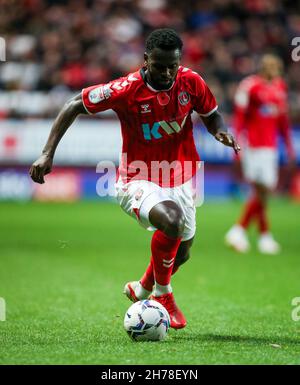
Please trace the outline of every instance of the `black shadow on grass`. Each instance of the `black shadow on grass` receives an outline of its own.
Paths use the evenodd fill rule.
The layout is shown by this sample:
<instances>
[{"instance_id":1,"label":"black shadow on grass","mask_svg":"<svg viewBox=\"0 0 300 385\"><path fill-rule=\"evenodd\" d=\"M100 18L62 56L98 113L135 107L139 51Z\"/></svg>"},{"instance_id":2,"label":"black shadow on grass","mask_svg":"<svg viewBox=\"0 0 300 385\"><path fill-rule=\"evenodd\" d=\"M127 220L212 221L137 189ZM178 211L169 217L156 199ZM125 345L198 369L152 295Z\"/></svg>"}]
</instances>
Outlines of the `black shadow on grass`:
<instances>
[{"instance_id":1,"label":"black shadow on grass","mask_svg":"<svg viewBox=\"0 0 300 385\"><path fill-rule=\"evenodd\" d=\"M209 334L199 334L181 335L179 331L176 333L172 333L172 338L165 341L168 343L188 342L217 343L240 343L260 345L276 344L281 345L295 345L300 347L300 337L291 338L287 337L267 336L263 337L253 336L229 335Z\"/></svg>"}]
</instances>

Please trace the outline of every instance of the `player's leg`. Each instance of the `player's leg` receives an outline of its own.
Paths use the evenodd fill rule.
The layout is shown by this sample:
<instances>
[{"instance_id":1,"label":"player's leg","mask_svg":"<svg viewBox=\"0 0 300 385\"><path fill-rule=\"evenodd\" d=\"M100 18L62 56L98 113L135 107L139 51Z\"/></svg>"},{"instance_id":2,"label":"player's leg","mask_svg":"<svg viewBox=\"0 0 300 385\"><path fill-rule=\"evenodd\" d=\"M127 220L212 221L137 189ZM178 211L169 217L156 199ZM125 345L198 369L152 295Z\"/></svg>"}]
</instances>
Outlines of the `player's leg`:
<instances>
[{"instance_id":1,"label":"player's leg","mask_svg":"<svg viewBox=\"0 0 300 385\"><path fill-rule=\"evenodd\" d=\"M258 247L261 252L272 254L279 252L279 245L274 240L268 229L269 228L266 214L267 200L271 190L276 186L278 173L277 153L272 149L266 149L248 149L245 153L243 160L243 172L246 180L250 181L252 188L252 194L246 203L240 219L229 231L225 237L225 242L239 252L246 252L249 248L249 243L247 238L246 231L252 221L257 221L259 226L260 236Z\"/></svg>"},{"instance_id":2,"label":"player's leg","mask_svg":"<svg viewBox=\"0 0 300 385\"><path fill-rule=\"evenodd\" d=\"M182 241L179 247L176 255L175 262L173 268L172 275L174 275L178 270L180 266L189 260L190 256L190 247L191 249L193 243L194 237L191 238L191 239L184 241Z\"/></svg>"},{"instance_id":3,"label":"player's leg","mask_svg":"<svg viewBox=\"0 0 300 385\"><path fill-rule=\"evenodd\" d=\"M155 282L154 281L153 260L151 255L150 262L144 274L138 284L136 281L134 284L136 297L141 298L147 298L152 291ZM190 257L190 249L192 245L194 237L190 239L185 241L181 241L180 245L178 249L173 267L172 274L173 275L178 271L179 267L187 261Z\"/></svg>"},{"instance_id":4,"label":"player's leg","mask_svg":"<svg viewBox=\"0 0 300 385\"><path fill-rule=\"evenodd\" d=\"M239 225L245 230L247 230L252 221L256 218L257 213L260 203L259 199L257 196L256 189L254 186L252 189L253 191L244 206L242 213L238 222ZM255 182L253 185L255 186Z\"/></svg>"},{"instance_id":5,"label":"player's leg","mask_svg":"<svg viewBox=\"0 0 300 385\"><path fill-rule=\"evenodd\" d=\"M149 219L152 225L157 229L153 235L151 245L153 270L154 272L155 285L153 294L157 296L171 292L172 290L170 286L171 277L176 257L181 241L185 223L184 214L178 205L173 201L164 201L154 206L149 213Z\"/></svg>"},{"instance_id":6,"label":"player's leg","mask_svg":"<svg viewBox=\"0 0 300 385\"><path fill-rule=\"evenodd\" d=\"M240 218L237 223L232 226L225 236L225 243L232 248L237 251L243 253L248 251L250 246L246 232L251 222L255 218L257 207L257 199L255 195L252 195L245 204Z\"/></svg>"},{"instance_id":7,"label":"player's leg","mask_svg":"<svg viewBox=\"0 0 300 385\"><path fill-rule=\"evenodd\" d=\"M277 254L280 250L280 246L274 239L270 231L267 216L267 203L269 195L276 188L278 177L278 153L273 149L261 149L259 157L260 157L260 177L255 184L255 190L258 203L256 218L260 235L258 241L258 248L260 252L268 254Z\"/></svg>"},{"instance_id":8,"label":"player's leg","mask_svg":"<svg viewBox=\"0 0 300 385\"><path fill-rule=\"evenodd\" d=\"M180 263L175 265L176 256L183 237L183 241L190 240L180 251L179 256L181 263L187 260L187 254L183 256L184 249L187 250L187 245L192 243L192 239L195 233L195 210L190 189L186 186L175 188L170 196L170 189L163 189L144 180L141 187L143 191L143 198L142 203L140 198L141 194L138 194L140 204L138 210L136 206L137 200L130 197L136 197L136 193L132 188L126 189L130 204L121 206L131 215L133 207L139 222L148 229L156 230L152 238L151 247L152 255L150 264L147 269L148 275L150 276L154 275L155 279L153 294L155 299L163 304L169 312L171 320L171 326L175 328L181 328L186 325L186 321L183 315L176 305L172 292L170 281L174 266L176 271ZM140 282L134 281L126 284L124 292L133 301L147 297L152 289L154 282L150 280L149 285L142 286ZM143 293L138 292L142 288Z\"/></svg>"},{"instance_id":9,"label":"player's leg","mask_svg":"<svg viewBox=\"0 0 300 385\"><path fill-rule=\"evenodd\" d=\"M274 239L270 231L269 222L267 216L267 207L268 199L270 194L270 190L265 184L256 183L254 186L258 204L256 215L256 219L258 227L259 235L258 243L257 245L260 252L267 254L277 254L280 250L280 246Z\"/></svg>"},{"instance_id":10,"label":"player's leg","mask_svg":"<svg viewBox=\"0 0 300 385\"><path fill-rule=\"evenodd\" d=\"M180 248L181 239L179 236L183 233L185 221L182 211L174 201L164 201L155 205L149 212L149 221L156 230L153 236L151 246L152 256L151 254L150 262L143 276L140 281L128 282L125 286L125 294L133 301L146 298L152 293L155 282L154 275L154 264L155 266L153 251L158 255L162 255L159 248L164 247L169 248L173 259L167 259L170 257L166 252L166 258L162 258L166 261L164 264L169 265L168 274L172 275L173 269L177 270L179 265L175 263L177 251L180 247L179 257L183 262L183 250L187 248L187 244ZM173 252L172 245L174 242L176 250ZM167 270L163 268L163 275ZM168 277L166 281L170 281L170 277Z\"/></svg>"},{"instance_id":11,"label":"player's leg","mask_svg":"<svg viewBox=\"0 0 300 385\"><path fill-rule=\"evenodd\" d=\"M256 220L258 225L258 229L260 233L265 233L269 231L269 225L266 212L267 208L267 203L269 194L269 190L268 187L260 183L254 183L253 186L255 193L256 201L257 199Z\"/></svg>"},{"instance_id":12,"label":"player's leg","mask_svg":"<svg viewBox=\"0 0 300 385\"><path fill-rule=\"evenodd\" d=\"M173 201L165 201L158 204L152 208L149 214L149 219L153 226L157 229L152 238L151 246L154 275L155 282L153 292L151 298L161 303L168 310L171 321L171 327L178 329L186 326L186 320L183 314L177 306L172 292L171 279L173 269L176 257L181 241L184 230L185 221L184 214L178 204Z\"/></svg>"},{"instance_id":13,"label":"player's leg","mask_svg":"<svg viewBox=\"0 0 300 385\"><path fill-rule=\"evenodd\" d=\"M245 203L243 207L241 215L239 219L225 235L225 243L236 251L244 253L248 251L250 247L250 244L248 240L247 233L248 228L251 222L255 220L259 206L259 201L255 190L252 186L261 179L261 168L262 166L261 151L256 149L246 148L241 159L241 165L244 179L250 184L252 190L251 194Z\"/></svg>"},{"instance_id":14,"label":"player's leg","mask_svg":"<svg viewBox=\"0 0 300 385\"><path fill-rule=\"evenodd\" d=\"M246 232L251 222L254 218L256 213L257 205L257 201L255 196L251 195L243 207L241 216L237 222L232 226L225 236L225 243L232 248L237 251L243 253L249 250L250 245L247 236ZM242 171L244 179L250 183L255 180L258 174L258 166L257 158L251 149L245 149L241 161Z\"/></svg>"}]
</instances>

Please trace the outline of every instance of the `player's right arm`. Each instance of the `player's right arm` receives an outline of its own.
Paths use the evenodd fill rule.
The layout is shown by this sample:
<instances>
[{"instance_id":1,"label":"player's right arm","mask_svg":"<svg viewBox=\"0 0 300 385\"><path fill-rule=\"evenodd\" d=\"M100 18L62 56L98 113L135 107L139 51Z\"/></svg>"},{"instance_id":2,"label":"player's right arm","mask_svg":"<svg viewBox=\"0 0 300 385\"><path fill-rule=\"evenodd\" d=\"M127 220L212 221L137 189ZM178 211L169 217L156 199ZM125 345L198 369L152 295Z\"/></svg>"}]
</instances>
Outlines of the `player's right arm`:
<instances>
[{"instance_id":1,"label":"player's right arm","mask_svg":"<svg viewBox=\"0 0 300 385\"><path fill-rule=\"evenodd\" d=\"M59 113L54 122L49 136L46 144L43 150L41 155L32 165L29 172L31 177L33 181L40 184L44 183L44 176L51 172L54 155L56 150L57 146L64 134L79 114L88 114L83 104L81 94L80 94L67 101Z\"/></svg>"},{"instance_id":2,"label":"player's right arm","mask_svg":"<svg viewBox=\"0 0 300 385\"><path fill-rule=\"evenodd\" d=\"M31 178L38 183L44 183L44 176L51 172L54 154L57 146L64 134L79 114L93 114L110 109L117 111L127 105L126 104L126 97L127 93L130 88L132 83L139 79L132 74L127 75L129 76L114 80L106 84L99 84L83 89L81 93L68 101L59 113L55 120L48 139L41 156L34 162L30 169Z\"/></svg>"},{"instance_id":3,"label":"player's right arm","mask_svg":"<svg viewBox=\"0 0 300 385\"><path fill-rule=\"evenodd\" d=\"M250 96L250 87L251 85L248 79L244 79L239 85L235 94L234 99L233 127L237 140L241 141L241 137L242 133L245 128L247 108L248 108Z\"/></svg>"}]
</instances>

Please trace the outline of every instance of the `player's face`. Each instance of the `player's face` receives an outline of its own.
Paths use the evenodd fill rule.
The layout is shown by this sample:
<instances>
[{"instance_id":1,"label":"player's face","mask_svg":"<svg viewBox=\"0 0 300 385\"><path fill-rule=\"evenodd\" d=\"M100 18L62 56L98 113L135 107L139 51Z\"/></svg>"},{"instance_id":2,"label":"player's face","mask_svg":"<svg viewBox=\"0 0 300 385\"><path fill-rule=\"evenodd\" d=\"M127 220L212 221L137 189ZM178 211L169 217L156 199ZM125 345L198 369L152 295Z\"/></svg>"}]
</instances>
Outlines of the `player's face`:
<instances>
[{"instance_id":1,"label":"player's face","mask_svg":"<svg viewBox=\"0 0 300 385\"><path fill-rule=\"evenodd\" d=\"M277 77L281 75L282 65L280 59L274 56L270 55L265 55L262 60L261 65L262 71L268 79L272 79Z\"/></svg>"},{"instance_id":2,"label":"player's face","mask_svg":"<svg viewBox=\"0 0 300 385\"><path fill-rule=\"evenodd\" d=\"M145 62L147 69L146 74L148 82L156 89L168 89L172 84L176 77L179 66L181 56L181 52L177 49L168 51L157 48L154 48L149 54L145 53L144 56Z\"/></svg>"}]
</instances>

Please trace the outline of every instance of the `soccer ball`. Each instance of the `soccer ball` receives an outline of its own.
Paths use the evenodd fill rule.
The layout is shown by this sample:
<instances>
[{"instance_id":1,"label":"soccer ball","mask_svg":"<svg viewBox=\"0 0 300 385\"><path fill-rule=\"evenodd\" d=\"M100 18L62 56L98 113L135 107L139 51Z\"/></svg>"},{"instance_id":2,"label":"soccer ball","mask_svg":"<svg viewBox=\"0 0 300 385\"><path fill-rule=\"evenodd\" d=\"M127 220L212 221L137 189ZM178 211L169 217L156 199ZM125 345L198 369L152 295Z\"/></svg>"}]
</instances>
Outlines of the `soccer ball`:
<instances>
[{"instance_id":1,"label":"soccer ball","mask_svg":"<svg viewBox=\"0 0 300 385\"><path fill-rule=\"evenodd\" d=\"M125 315L124 322L124 327L130 338L136 341L159 341L165 338L170 327L170 317L165 307L156 301L152 300L143 300L137 302L130 306Z\"/></svg>"}]
</instances>

